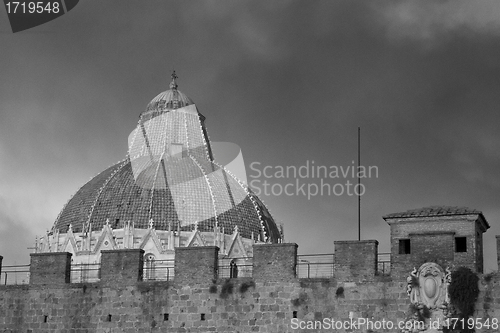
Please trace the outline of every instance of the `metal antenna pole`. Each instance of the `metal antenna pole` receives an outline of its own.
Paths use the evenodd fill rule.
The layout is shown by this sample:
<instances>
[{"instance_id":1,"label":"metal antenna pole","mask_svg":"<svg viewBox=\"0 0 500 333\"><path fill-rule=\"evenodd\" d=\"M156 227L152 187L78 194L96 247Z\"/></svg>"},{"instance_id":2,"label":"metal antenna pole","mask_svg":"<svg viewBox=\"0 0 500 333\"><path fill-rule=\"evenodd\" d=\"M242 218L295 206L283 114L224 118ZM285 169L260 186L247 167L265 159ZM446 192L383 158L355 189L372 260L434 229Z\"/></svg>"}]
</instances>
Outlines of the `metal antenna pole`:
<instances>
[{"instance_id":1,"label":"metal antenna pole","mask_svg":"<svg viewBox=\"0 0 500 333\"><path fill-rule=\"evenodd\" d=\"M361 239L361 203L360 186L361 182L360 181L360 127L358 127L358 166L357 170L358 182L358 241L362 240Z\"/></svg>"}]
</instances>

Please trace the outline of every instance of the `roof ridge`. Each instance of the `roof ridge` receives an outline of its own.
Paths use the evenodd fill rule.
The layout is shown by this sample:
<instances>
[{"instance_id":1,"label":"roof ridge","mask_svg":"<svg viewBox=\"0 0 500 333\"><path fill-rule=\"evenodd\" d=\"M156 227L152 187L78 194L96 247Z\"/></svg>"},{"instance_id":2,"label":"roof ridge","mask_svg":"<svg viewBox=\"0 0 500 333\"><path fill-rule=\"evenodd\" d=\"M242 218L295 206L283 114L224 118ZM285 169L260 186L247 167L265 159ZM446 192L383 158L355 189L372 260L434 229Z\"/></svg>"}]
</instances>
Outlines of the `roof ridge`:
<instances>
[{"instance_id":1,"label":"roof ridge","mask_svg":"<svg viewBox=\"0 0 500 333\"><path fill-rule=\"evenodd\" d=\"M407 211L388 214L382 217L385 219L387 218L406 217L413 217L436 216L464 215L471 214L482 214L482 212L476 209L472 209L465 206L460 206L434 205L420 208L407 210Z\"/></svg>"}]
</instances>

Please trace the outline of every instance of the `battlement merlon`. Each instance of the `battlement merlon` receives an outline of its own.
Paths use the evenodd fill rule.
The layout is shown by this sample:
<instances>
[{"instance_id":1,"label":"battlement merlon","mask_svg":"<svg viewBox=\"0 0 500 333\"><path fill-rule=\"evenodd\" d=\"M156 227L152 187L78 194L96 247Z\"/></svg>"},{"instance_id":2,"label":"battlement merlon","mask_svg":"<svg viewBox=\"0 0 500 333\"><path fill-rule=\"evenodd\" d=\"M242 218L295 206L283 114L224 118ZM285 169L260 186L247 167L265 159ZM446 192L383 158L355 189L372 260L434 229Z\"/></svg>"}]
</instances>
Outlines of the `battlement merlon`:
<instances>
[{"instance_id":1,"label":"battlement merlon","mask_svg":"<svg viewBox=\"0 0 500 333\"><path fill-rule=\"evenodd\" d=\"M269 281L289 281L296 278L297 253L298 245L295 243L280 243L276 244L253 244L253 276L256 281L262 280Z\"/></svg>"},{"instance_id":2,"label":"battlement merlon","mask_svg":"<svg viewBox=\"0 0 500 333\"><path fill-rule=\"evenodd\" d=\"M71 265L71 260L72 254L67 252L51 252L49 253L34 253L30 254L30 285L35 285L46 284L50 285L59 284L70 283Z\"/></svg>"},{"instance_id":3,"label":"battlement merlon","mask_svg":"<svg viewBox=\"0 0 500 333\"><path fill-rule=\"evenodd\" d=\"M334 241L335 252L334 275L338 281L371 280L376 275L378 262L378 246L379 242L376 240L362 240L360 241Z\"/></svg>"}]
</instances>

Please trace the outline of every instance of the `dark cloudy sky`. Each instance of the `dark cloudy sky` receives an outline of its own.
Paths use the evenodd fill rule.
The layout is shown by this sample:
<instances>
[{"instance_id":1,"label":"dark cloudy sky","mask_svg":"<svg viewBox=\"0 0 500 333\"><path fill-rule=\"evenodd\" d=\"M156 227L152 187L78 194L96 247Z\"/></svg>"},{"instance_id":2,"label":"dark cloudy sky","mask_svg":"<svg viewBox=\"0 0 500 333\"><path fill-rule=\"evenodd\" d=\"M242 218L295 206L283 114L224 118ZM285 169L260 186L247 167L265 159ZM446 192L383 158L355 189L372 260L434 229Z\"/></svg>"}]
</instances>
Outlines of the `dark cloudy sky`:
<instances>
[{"instance_id":1,"label":"dark cloudy sky","mask_svg":"<svg viewBox=\"0 0 500 333\"><path fill-rule=\"evenodd\" d=\"M205 116L211 140L234 142L241 147L249 176L256 175L248 166L255 161L262 166L300 166L313 161L316 165L349 167L356 158L358 125L362 131L362 165L378 166L378 178L365 179L366 192L362 199L362 238L379 240L382 253L389 250L389 228L382 215L432 205L468 206L482 211L492 227L485 235L485 271L496 270L495 234L500 234L500 131L500 1L152 1L81 1L71 12L47 24L13 35L3 6L0 10L0 251L5 263L26 263L36 234L43 235L72 194L92 176L127 156L127 138L148 102L168 86L171 69L177 70L179 89L192 98ZM349 195L297 196L262 196L275 218L284 224L286 241L299 243L299 253L333 252L333 240L357 239L357 198ZM273 184L286 184L294 179L269 180ZM347 179L326 179L331 185Z\"/></svg>"}]
</instances>

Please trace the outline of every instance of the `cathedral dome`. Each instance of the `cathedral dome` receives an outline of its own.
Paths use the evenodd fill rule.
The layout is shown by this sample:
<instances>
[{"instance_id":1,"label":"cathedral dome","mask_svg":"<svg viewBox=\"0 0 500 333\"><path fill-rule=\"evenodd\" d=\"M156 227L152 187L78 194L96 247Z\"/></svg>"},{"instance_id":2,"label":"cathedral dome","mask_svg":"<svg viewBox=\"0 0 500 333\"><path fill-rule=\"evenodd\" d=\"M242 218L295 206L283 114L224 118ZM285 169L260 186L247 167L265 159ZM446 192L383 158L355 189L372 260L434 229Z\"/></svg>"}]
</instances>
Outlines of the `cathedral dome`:
<instances>
[{"instance_id":1,"label":"cathedral dome","mask_svg":"<svg viewBox=\"0 0 500 333\"><path fill-rule=\"evenodd\" d=\"M127 223L132 223L136 229L148 229L153 223L156 230L198 230L202 232L212 232L217 228L227 234L232 234L236 228L243 238L252 238L274 243L281 241L281 233L266 207L250 189L214 160L204 122L204 118L199 112L191 99L177 90L176 77L174 72L170 89L156 96L148 105L146 111L141 114L137 128L129 135L129 151L126 159L104 170L80 188L65 206L56 219L53 230L66 234L70 228L76 232L95 230L101 230L107 223L114 229L124 228Z\"/></svg>"},{"instance_id":2,"label":"cathedral dome","mask_svg":"<svg viewBox=\"0 0 500 333\"><path fill-rule=\"evenodd\" d=\"M156 110L163 107L170 109L175 109L189 105L194 104L191 98L186 95L180 91L176 89L172 89L172 88L163 92L162 92L155 97L151 101L148 105L146 111ZM177 105L173 104L177 103Z\"/></svg>"}]
</instances>

